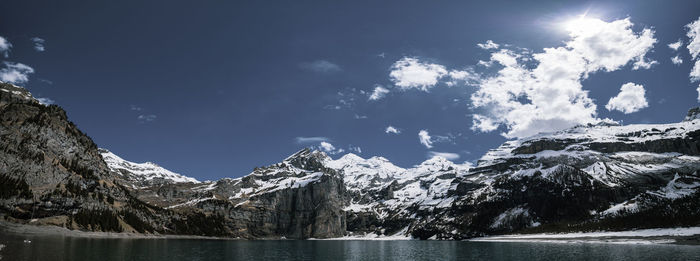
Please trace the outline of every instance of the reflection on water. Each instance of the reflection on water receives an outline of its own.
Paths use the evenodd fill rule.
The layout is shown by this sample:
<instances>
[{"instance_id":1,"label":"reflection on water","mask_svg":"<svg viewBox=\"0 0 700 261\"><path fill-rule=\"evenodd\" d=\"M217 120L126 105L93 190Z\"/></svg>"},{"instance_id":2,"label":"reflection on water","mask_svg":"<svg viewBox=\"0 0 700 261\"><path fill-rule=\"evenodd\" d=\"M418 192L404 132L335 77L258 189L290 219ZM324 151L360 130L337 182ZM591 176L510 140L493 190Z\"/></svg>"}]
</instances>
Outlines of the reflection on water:
<instances>
[{"instance_id":1,"label":"reflection on water","mask_svg":"<svg viewBox=\"0 0 700 261\"><path fill-rule=\"evenodd\" d=\"M272 241L199 240L179 239L99 239L53 236L27 236L8 234L0 234L0 244L6 245L0 251L3 260L96 260L100 261L121 260L316 260L473 260L657 260L700 260L700 246L662 245L622 245L583 243L564 244L560 243L513 243L434 241L296 241L292 240ZM24 239L30 239L32 243L24 243Z\"/></svg>"}]
</instances>

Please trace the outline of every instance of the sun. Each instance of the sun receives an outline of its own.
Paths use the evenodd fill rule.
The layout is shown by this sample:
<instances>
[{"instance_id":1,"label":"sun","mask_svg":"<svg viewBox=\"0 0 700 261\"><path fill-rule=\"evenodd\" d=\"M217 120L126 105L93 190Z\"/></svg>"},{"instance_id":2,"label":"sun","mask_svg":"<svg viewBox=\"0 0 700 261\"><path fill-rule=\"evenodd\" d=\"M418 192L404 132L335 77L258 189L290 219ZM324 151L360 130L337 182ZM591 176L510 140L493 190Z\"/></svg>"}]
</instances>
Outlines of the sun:
<instances>
[{"instance_id":1,"label":"sun","mask_svg":"<svg viewBox=\"0 0 700 261\"><path fill-rule=\"evenodd\" d=\"M566 21L563 25L564 29L568 32L574 34L585 34L594 32L600 29L604 25L603 21L597 18L592 17L588 17L586 13L584 13L576 18Z\"/></svg>"}]
</instances>

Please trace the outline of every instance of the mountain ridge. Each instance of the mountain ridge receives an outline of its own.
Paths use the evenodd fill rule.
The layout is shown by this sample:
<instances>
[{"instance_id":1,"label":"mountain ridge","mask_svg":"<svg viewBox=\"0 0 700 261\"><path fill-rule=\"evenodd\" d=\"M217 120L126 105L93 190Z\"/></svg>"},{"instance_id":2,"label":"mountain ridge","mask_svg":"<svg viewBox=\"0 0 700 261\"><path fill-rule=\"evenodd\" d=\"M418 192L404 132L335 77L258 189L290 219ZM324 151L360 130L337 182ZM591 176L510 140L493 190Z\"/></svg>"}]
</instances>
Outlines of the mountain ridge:
<instances>
[{"instance_id":1,"label":"mountain ridge","mask_svg":"<svg viewBox=\"0 0 700 261\"><path fill-rule=\"evenodd\" d=\"M41 105L23 88L0 82L0 176L4 190L0 198L0 220L24 224L60 226L70 229L155 234L199 235L254 239L267 238L330 238L346 236L367 237L401 236L422 239L459 240L478 236L513 233L612 230L700 225L700 122L691 109L685 120L679 123L622 125L614 124L587 125L506 142L482 156L476 165L454 163L444 158L434 157L410 168L400 168L379 155L365 159L352 153L333 159L321 151L303 149L275 164L256 168L246 176L202 182L173 172L152 163L133 163L97 146L71 123L61 107Z\"/></svg>"}]
</instances>

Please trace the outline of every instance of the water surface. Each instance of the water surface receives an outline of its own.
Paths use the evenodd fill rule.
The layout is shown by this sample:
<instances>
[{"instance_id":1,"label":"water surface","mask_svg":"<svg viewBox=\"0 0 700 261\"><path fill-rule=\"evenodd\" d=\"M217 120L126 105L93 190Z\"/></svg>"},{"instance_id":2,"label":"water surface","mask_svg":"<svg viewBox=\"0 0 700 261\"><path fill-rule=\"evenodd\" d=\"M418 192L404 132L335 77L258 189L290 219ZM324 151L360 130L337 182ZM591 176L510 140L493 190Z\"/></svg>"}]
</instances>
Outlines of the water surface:
<instances>
[{"instance_id":1,"label":"water surface","mask_svg":"<svg viewBox=\"0 0 700 261\"><path fill-rule=\"evenodd\" d=\"M304 241L290 240L256 241L183 239L148 239L86 238L38 235L5 234L0 234L0 244L6 245L0 252L3 260L88 260L92 261L131 260L150 260L163 261L186 260L399 260L403 261L412 260L568 260L700 260L700 246L657 244L659 245L631 245L588 243L532 243L429 241ZM24 243L23 239L30 239L32 243Z\"/></svg>"}]
</instances>

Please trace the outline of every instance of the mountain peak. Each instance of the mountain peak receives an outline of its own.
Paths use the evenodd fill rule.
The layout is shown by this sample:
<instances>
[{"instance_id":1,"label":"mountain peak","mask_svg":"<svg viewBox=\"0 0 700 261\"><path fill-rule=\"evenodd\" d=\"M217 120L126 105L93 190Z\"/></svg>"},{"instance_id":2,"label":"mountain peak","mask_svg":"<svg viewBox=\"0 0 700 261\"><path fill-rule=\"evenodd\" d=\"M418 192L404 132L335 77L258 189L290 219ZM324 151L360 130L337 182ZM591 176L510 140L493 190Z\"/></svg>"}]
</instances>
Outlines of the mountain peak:
<instances>
[{"instance_id":1,"label":"mountain peak","mask_svg":"<svg viewBox=\"0 0 700 261\"><path fill-rule=\"evenodd\" d=\"M694 107L689 110L686 116L683 121L692 121L700 118L700 107Z\"/></svg>"},{"instance_id":2,"label":"mountain peak","mask_svg":"<svg viewBox=\"0 0 700 261\"><path fill-rule=\"evenodd\" d=\"M365 159L353 153L347 153L338 159L338 160L354 162L360 161L364 161Z\"/></svg>"},{"instance_id":3,"label":"mountain peak","mask_svg":"<svg viewBox=\"0 0 700 261\"><path fill-rule=\"evenodd\" d=\"M316 170L323 166L323 163L331 160L329 156L323 152L318 150L312 150L309 148L305 148L287 157L284 161L296 167L301 169L312 170Z\"/></svg>"},{"instance_id":4,"label":"mountain peak","mask_svg":"<svg viewBox=\"0 0 700 261\"><path fill-rule=\"evenodd\" d=\"M0 91L9 93L15 96L25 100L30 100L38 102L27 89L24 88L10 83L0 82Z\"/></svg>"}]
</instances>

